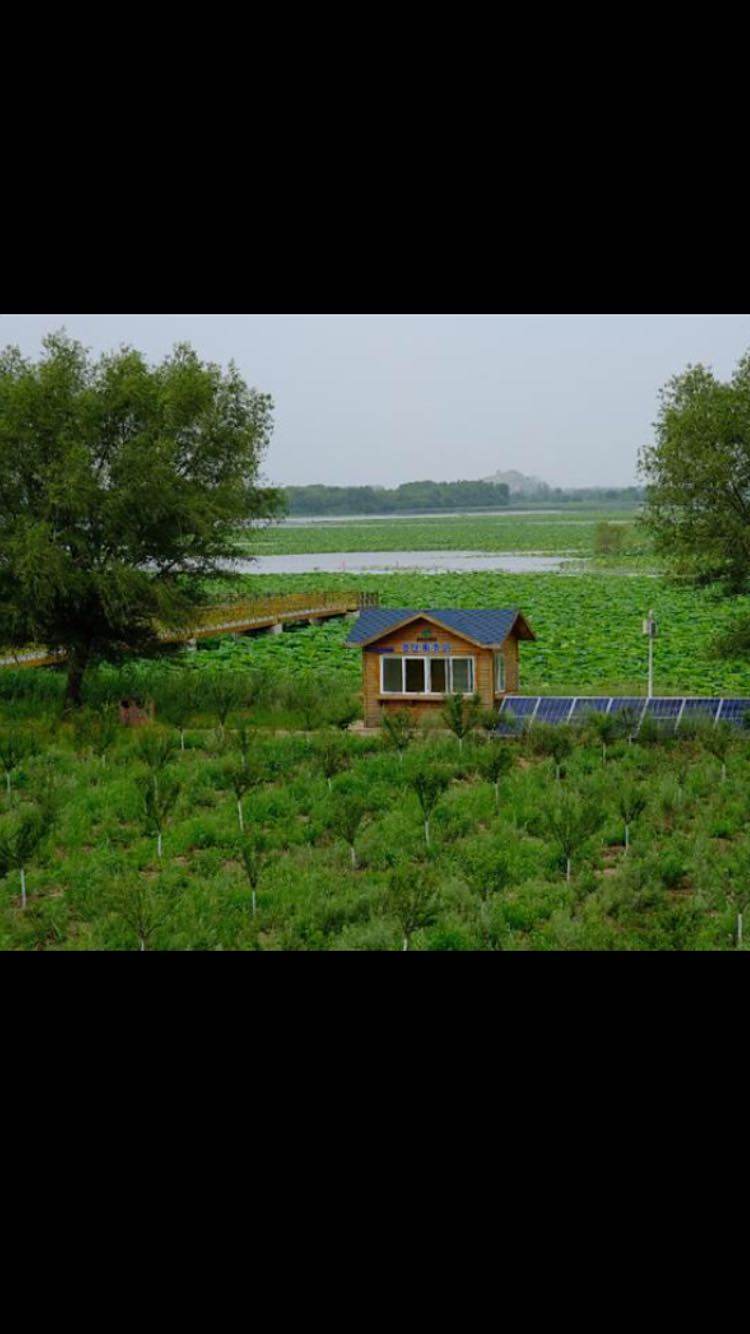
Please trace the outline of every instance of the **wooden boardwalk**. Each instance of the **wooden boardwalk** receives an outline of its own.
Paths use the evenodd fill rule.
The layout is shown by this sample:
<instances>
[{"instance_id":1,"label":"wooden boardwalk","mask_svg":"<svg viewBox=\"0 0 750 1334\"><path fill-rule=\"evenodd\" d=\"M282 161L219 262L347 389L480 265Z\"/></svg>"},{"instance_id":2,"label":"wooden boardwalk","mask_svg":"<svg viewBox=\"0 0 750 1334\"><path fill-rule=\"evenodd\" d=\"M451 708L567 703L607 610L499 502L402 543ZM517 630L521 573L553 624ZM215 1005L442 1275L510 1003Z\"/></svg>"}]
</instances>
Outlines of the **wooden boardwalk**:
<instances>
[{"instance_id":1,"label":"wooden boardwalk","mask_svg":"<svg viewBox=\"0 0 750 1334\"><path fill-rule=\"evenodd\" d=\"M377 605L376 595L337 592L317 594L301 593L244 600L208 607L202 612L195 625L180 631L161 629L158 637L165 643L192 645L201 639L279 629L288 624L309 623L347 615L356 612L365 606ZM64 661L65 653L38 646L30 646L20 650L0 649L0 667L15 668L50 666Z\"/></svg>"}]
</instances>

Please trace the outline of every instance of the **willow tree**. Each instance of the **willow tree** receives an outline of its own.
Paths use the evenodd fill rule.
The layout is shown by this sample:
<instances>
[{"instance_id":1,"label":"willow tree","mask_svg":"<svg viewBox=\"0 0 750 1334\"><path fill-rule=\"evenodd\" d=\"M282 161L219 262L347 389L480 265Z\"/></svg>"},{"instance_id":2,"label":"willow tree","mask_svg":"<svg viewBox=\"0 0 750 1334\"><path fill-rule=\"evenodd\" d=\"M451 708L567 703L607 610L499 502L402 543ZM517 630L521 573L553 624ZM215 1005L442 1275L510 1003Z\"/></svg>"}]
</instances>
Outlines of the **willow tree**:
<instances>
[{"instance_id":1,"label":"willow tree","mask_svg":"<svg viewBox=\"0 0 750 1334\"><path fill-rule=\"evenodd\" d=\"M79 705L86 668L99 659L117 660L124 651L154 652L160 645L159 627L188 628L206 582L238 551L238 529L243 522L270 518L279 511L279 495L259 485L260 467L272 430L271 398L247 386L233 364L226 370L202 362L189 345L179 345L160 364L152 365L130 347L97 359L63 333L46 338L42 358L33 363L12 347L0 353L0 644L17 649L35 643L66 654L68 703Z\"/></svg>"}]
</instances>

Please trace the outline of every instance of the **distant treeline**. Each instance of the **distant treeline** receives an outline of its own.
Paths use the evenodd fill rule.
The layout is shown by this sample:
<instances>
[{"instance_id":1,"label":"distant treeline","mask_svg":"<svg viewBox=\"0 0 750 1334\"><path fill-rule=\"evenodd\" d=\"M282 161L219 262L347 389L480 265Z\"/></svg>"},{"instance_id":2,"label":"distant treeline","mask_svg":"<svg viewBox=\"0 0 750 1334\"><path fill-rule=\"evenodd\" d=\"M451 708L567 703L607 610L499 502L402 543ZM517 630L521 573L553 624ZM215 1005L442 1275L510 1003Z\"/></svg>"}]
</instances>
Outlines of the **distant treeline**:
<instances>
[{"instance_id":1,"label":"distant treeline","mask_svg":"<svg viewBox=\"0 0 750 1334\"><path fill-rule=\"evenodd\" d=\"M645 498L645 488L635 487L625 488L608 488L604 487L571 489L551 488L546 487L532 497L514 496L514 501L527 499L551 501L556 503L585 502L612 502L635 503L642 502Z\"/></svg>"},{"instance_id":2,"label":"distant treeline","mask_svg":"<svg viewBox=\"0 0 750 1334\"><path fill-rule=\"evenodd\" d=\"M370 487L330 487L319 485L286 488L285 493L290 514L295 515L410 513L459 509L506 508L510 502L510 491L506 484L464 481L449 483L424 482L407 483L393 490Z\"/></svg>"},{"instance_id":3,"label":"distant treeline","mask_svg":"<svg viewBox=\"0 0 750 1334\"><path fill-rule=\"evenodd\" d=\"M462 481L450 483L424 481L402 485L392 490L374 487L333 487L318 485L285 488L284 493L289 515L343 515L436 512L451 510L505 509L511 504L509 485L478 481ZM573 502L636 502L644 498L641 488L605 488L565 489L546 487L530 495L513 494L513 505L563 504Z\"/></svg>"}]
</instances>

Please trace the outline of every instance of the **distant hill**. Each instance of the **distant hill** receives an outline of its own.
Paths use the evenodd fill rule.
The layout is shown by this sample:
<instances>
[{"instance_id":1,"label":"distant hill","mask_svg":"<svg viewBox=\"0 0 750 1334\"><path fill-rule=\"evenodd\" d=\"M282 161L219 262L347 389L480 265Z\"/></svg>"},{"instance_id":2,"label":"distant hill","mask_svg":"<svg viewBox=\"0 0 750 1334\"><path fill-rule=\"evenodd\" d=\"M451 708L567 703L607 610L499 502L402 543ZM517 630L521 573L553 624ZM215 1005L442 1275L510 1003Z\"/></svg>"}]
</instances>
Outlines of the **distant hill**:
<instances>
[{"instance_id":1,"label":"distant hill","mask_svg":"<svg viewBox=\"0 0 750 1334\"><path fill-rule=\"evenodd\" d=\"M517 495L522 494L528 496L543 495L549 493L550 487L538 478L527 476L514 470L499 471L494 475L483 480L492 485L507 485L511 495Z\"/></svg>"}]
</instances>

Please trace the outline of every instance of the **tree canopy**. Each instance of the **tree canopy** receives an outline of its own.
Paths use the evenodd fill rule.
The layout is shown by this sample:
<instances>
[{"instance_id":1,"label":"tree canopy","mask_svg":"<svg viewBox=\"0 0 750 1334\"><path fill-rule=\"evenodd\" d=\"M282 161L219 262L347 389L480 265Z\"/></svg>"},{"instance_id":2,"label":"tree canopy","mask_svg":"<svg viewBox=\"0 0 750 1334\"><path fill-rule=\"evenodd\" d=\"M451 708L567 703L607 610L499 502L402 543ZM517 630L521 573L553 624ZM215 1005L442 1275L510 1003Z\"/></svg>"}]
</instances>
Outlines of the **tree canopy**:
<instances>
[{"instance_id":1,"label":"tree canopy","mask_svg":"<svg viewBox=\"0 0 750 1334\"><path fill-rule=\"evenodd\" d=\"M273 407L270 397L246 386L234 364L226 370L202 362L188 345L179 345L159 365L150 365L138 351L128 348L96 359L62 332L46 338L41 360L31 363L14 347L0 353L0 643L16 649L35 642L67 654L69 701L79 702L84 671L91 660L117 657L124 650L150 651L159 645L157 625L186 626L205 582L237 549L237 528L244 521L272 518L280 506L279 494L259 485L261 462L271 436Z\"/></svg>"},{"instance_id":2,"label":"tree canopy","mask_svg":"<svg viewBox=\"0 0 750 1334\"><path fill-rule=\"evenodd\" d=\"M697 582L720 584L733 593L750 588L750 353L746 354L729 382L722 382L708 369L699 365L674 378L662 392L655 443L641 452L641 472L648 484L645 520L655 539L657 550L665 556L673 573L694 578Z\"/></svg>"},{"instance_id":3,"label":"tree canopy","mask_svg":"<svg viewBox=\"0 0 750 1334\"><path fill-rule=\"evenodd\" d=\"M402 485L392 490L370 486L358 487L332 487L321 485L287 488L285 493L290 513L298 515L408 513L430 512L460 508L506 508L511 500L508 485L474 481L463 481L448 483L422 481Z\"/></svg>"}]
</instances>

